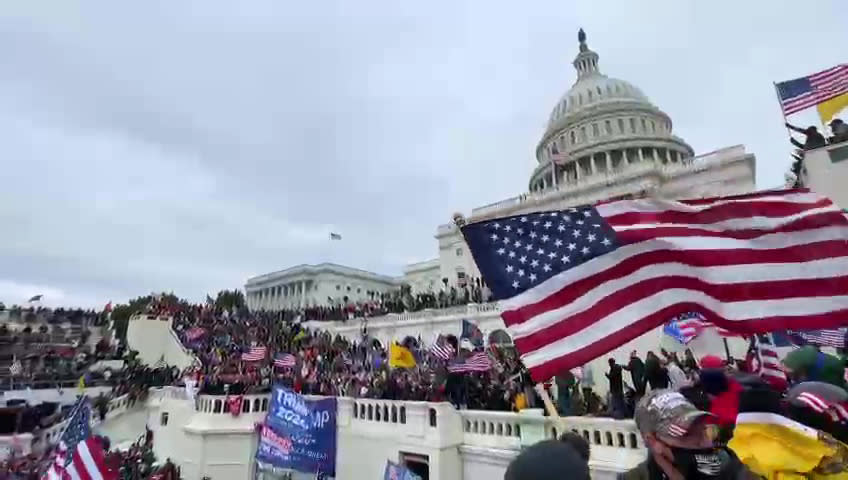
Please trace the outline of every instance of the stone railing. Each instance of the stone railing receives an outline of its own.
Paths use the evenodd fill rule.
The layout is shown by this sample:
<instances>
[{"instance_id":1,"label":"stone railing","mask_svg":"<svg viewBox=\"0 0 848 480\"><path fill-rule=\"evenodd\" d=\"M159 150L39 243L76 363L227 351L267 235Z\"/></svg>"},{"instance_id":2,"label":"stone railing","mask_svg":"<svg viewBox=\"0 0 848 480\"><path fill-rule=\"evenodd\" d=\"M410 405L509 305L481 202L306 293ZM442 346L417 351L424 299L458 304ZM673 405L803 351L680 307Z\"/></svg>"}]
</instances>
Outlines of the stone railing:
<instances>
[{"instance_id":1,"label":"stone railing","mask_svg":"<svg viewBox=\"0 0 848 480\"><path fill-rule=\"evenodd\" d=\"M522 421L526 421L526 417L512 412L504 412L464 410L460 412L464 442L464 444L475 446L517 450L521 447Z\"/></svg>"},{"instance_id":2,"label":"stone railing","mask_svg":"<svg viewBox=\"0 0 848 480\"><path fill-rule=\"evenodd\" d=\"M227 401L234 396L214 395L198 395L196 403L196 412L200 414L215 415L231 415ZM248 414L246 413L262 414L267 413L270 399L270 394L249 394L242 397L240 409L240 413Z\"/></svg>"}]
</instances>

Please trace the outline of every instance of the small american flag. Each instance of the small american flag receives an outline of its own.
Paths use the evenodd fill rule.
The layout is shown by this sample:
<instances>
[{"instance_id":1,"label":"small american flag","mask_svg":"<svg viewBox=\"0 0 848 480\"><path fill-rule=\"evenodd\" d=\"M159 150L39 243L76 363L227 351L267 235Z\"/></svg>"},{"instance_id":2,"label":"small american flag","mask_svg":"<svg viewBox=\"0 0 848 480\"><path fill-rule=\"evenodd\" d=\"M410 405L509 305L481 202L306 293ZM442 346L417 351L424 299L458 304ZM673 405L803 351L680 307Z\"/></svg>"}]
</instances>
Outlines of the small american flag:
<instances>
[{"instance_id":1,"label":"small american flag","mask_svg":"<svg viewBox=\"0 0 848 480\"><path fill-rule=\"evenodd\" d=\"M492 368L492 363L488 355L484 352L476 352L467 358L464 362L456 363L448 365L447 370L452 373L478 372L487 371Z\"/></svg>"},{"instance_id":2,"label":"small american flag","mask_svg":"<svg viewBox=\"0 0 848 480\"><path fill-rule=\"evenodd\" d=\"M19 359L15 359L11 366L9 368L10 374L13 376L18 376L22 374L23 372L23 366Z\"/></svg>"},{"instance_id":3,"label":"small american flag","mask_svg":"<svg viewBox=\"0 0 848 480\"><path fill-rule=\"evenodd\" d=\"M787 383L787 378L780 361L778 353L769 334L756 335L756 346L753 352L749 352L749 368L752 373L758 375L771 384L778 384L785 387Z\"/></svg>"},{"instance_id":4,"label":"small american flag","mask_svg":"<svg viewBox=\"0 0 848 480\"><path fill-rule=\"evenodd\" d=\"M842 64L817 73L776 84L778 95L784 115L789 115L821 103L848 92L848 64Z\"/></svg>"},{"instance_id":5,"label":"small american flag","mask_svg":"<svg viewBox=\"0 0 848 480\"><path fill-rule=\"evenodd\" d=\"M186 332L186 337L188 341L193 341L203 336L206 332L204 328L198 327L193 327Z\"/></svg>"},{"instance_id":6,"label":"small american flag","mask_svg":"<svg viewBox=\"0 0 848 480\"><path fill-rule=\"evenodd\" d=\"M266 347L262 346L253 346L249 351L242 354L242 360L247 362L251 362L260 361L264 359L266 355Z\"/></svg>"},{"instance_id":7,"label":"small american flag","mask_svg":"<svg viewBox=\"0 0 848 480\"><path fill-rule=\"evenodd\" d=\"M84 396L76 406L56 449L52 464L42 476L42 480L65 480L100 479L113 480L117 478L117 472L108 471L105 461L105 455L100 441L91 435L90 426L91 410L87 400Z\"/></svg>"},{"instance_id":8,"label":"small american flag","mask_svg":"<svg viewBox=\"0 0 848 480\"><path fill-rule=\"evenodd\" d=\"M598 205L527 214L467 224L462 230L483 277L503 308L502 317L535 381L543 381L564 370L580 366L686 312L697 311L710 323L745 335L792 328L834 328L842 325L848 311L848 219L830 200L805 190L783 190L752 193L733 197L675 201L658 199L618 200Z\"/></svg>"},{"instance_id":9,"label":"small american flag","mask_svg":"<svg viewBox=\"0 0 848 480\"><path fill-rule=\"evenodd\" d=\"M723 337L741 336L741 335L716 326L704 319L703 315L697 312L687 312L670 321L665 330L667 334L673 336L683 344L687 344L702 333L705 329L715 328L718 334Z\"/></svg>"},{"instance_id":10,"label":"small american flag","mask_svg":"<svg viewBox=\"0 0 848 480\"><path fill-rule=\"evenodd\" d=\"M448 360L454 356L455 352L454 348L441 337L430 347L430 353L437 358L444 360Z\"/></svg>"},{"instance_id":11,"label":"small american flag","mask_svg":"<svg viewBox=\"0 0 848 480\"><path fill-rule=\"evenodd\" d=\"M808 344L824 346L830 346L836 348L846 348L846 336L848 336L848 326L835 329L811 330L788 331L787 334L796 339L799 339L801 344Z\"/></svg>"},{"instance_id":12,"label":"small american flag","mask_svg":"<svg viewBox=\"0 0 848 480\"><path fill-rule=\"evenodd\" d=\"M286 368L293 368L296 364L296 358L293 354L288 353L277 356L274 361L274 365L277 367Z\"/></svg>"}]
</instances>

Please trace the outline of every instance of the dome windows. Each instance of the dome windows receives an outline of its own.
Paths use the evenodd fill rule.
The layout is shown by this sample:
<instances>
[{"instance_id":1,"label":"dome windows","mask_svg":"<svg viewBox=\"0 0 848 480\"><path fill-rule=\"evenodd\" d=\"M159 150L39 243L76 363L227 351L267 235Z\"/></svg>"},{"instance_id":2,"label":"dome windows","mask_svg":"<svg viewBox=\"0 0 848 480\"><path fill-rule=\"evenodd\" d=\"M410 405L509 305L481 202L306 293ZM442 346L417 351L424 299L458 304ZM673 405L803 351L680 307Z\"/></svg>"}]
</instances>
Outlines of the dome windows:
<instances>
[{"instance_id":1,"label":"dome windows","mask_svg":"<svg viewBox=\"0 0 848 480\"><path fill-rule=\"evenodd\" d=\"M618 131L620 134L624 134L625 132L625 126L624 119L620 118L618 118L617 121L618 127Z\"/></svg>"},{"instance_id":2,"label":"dome windows","mask_svg":"<svg viewBox=\"0 0 848 480\"><path fill-rule=\"evenodd\" d=\"M611 121L609 120L605 120L605 134L609 136L612 135L612 128Z\"/></svg>"},{"instance_id":3,"label":"dome windows","mask_svg":"<svg viewBox=\"0 0 848 480\"><path fill-rule=\"evenodd\" d=\"M596 138L600 136L599 128L597 123L593 123L592 126L592 135L595 139Z\"/></svg>"},{"instance_id":4,"label":"dome windows","mask_svg":"<svg viewBox=\"0 0 848 480\"><path fill-rule=\"evenodd\" d=\"M629 118L629 122L630 132L631 134L635 134L636 132L636 123L634 118Z\"/></svg>"}]
</instances>

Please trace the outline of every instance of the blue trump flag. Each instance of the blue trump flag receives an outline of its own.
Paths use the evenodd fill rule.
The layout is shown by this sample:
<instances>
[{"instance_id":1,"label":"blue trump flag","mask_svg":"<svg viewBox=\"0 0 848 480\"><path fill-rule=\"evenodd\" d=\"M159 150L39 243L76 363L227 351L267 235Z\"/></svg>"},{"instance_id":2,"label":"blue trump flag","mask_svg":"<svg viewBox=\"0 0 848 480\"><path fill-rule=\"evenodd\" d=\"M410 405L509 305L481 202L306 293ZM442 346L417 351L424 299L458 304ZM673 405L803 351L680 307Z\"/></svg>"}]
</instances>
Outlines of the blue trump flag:
<instances>
[{"instance_id":1,"label":"blue trump flag","mask_svg":"<svg viewBox=\"0 0 848 480\"><path fill-rule=\"evenodd\" d=\"M335 477L336 441L336 398L310 400L282 386L275 386L272 393L272 400L265 423L261 425L259 443L256 456L257 461L269 464L275 467L303 472L320 473L329 477Z\"/></svg>"}]
</instances>

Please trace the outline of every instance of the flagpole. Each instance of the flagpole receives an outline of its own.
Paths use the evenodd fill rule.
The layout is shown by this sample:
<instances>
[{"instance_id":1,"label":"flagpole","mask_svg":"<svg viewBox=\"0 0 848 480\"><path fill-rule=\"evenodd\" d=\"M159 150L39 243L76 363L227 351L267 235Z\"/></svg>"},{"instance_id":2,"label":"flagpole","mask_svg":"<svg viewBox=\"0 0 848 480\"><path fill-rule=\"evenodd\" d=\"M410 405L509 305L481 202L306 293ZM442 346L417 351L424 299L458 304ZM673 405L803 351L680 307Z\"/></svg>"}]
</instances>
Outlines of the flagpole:
<instances>
[{"instance_id":1,"label":"flagpole","mask_svg":"<svg viewBox=\"0 0 848 480\"><path fill-rule=\"evenodd\" d=\"M790 138L792 138L792 131L787 125L789 122L782 104L779 89L776 82L773 82L773 84L778 101L784 121L784 125Z\"/></svg>"}]
</instances>

